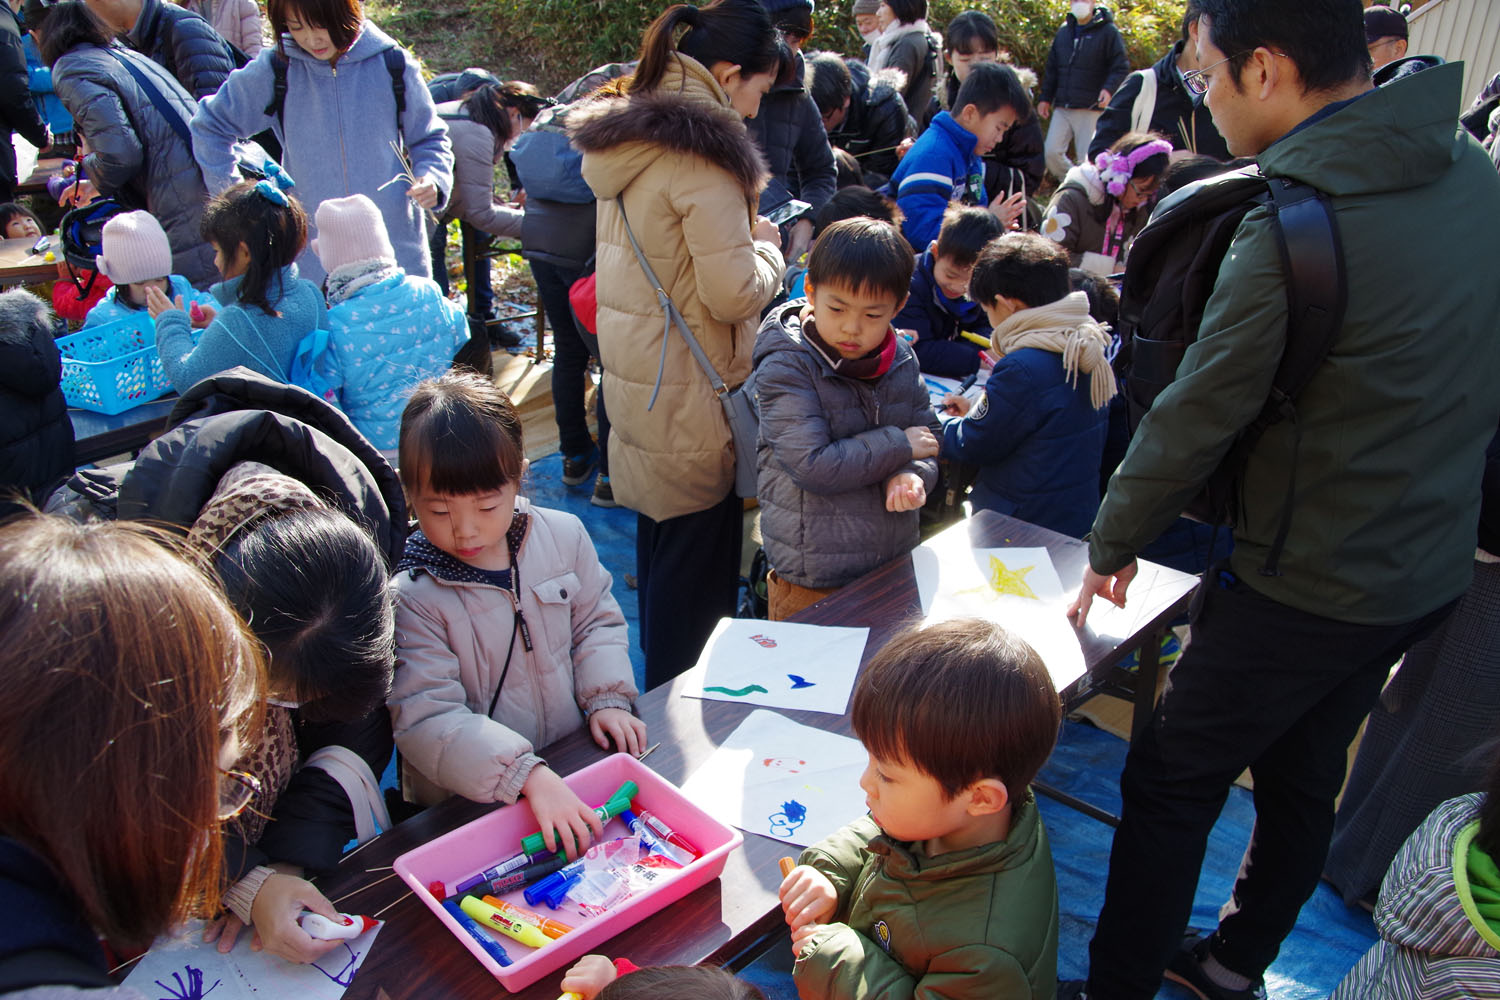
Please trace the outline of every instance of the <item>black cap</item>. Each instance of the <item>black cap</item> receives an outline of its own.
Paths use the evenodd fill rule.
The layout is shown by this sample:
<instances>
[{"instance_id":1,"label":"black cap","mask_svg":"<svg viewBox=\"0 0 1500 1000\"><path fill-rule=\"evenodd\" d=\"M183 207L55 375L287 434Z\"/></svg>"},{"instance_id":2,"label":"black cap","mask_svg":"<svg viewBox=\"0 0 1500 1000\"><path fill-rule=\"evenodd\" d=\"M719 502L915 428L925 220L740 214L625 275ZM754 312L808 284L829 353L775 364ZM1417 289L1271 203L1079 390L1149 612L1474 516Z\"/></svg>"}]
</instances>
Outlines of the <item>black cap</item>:
<instances>
[{"instance_id":1,"label":"black cap","mask_svg":"<svg viewBox=\"0 0 1500 1000\"><path fill-rule=\"evenodd\" d=\"M1368 44L1382 38L1393 37L1404 39L1409 39L1409 30L1406 18L1396 10L1385 6L1374 6L1365 10L1364 15L1365 32Z\"/></svg>"},{"instance_id":2,"label":"black cap","mask_svg":"<svg viewBox=\"0 0 1500 1000\"><path fill-rule=\"evenodd\" d=\"M478 67L465 68L458 76L456 82L458 93L466 93L486 84L500 85L502 81L493 73Z\"/></svg>"}]
</instances>

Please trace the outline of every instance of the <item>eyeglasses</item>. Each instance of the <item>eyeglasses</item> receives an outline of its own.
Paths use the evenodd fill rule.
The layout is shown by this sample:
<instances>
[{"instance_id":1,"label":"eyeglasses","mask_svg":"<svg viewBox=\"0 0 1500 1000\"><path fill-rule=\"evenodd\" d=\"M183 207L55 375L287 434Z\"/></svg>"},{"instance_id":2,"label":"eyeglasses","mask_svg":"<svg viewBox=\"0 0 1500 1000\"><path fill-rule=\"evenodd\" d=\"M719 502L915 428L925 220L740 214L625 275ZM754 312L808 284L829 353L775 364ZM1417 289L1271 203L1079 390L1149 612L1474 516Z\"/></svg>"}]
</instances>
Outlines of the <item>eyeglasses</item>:
<instances>
[{"instance_id":1,"label":"eyeglasses","mask_svg":"<svg viewBox=\"0 0 1500 1000\"><path fill-rule=\"evenodd\" d=\"M1234 59L1241 58L1250 54L1253 50L1236 55L1227 57L1200 69L1187 72L1183 74L1183 82L1186 89L1195 96L1205 96L1210 85L1203 75L1208 71ZM1284 53L1268 50L1272 55L1284 58L1288 58Z\"/></svg>"},{"instance_id":2,"label":"eyeglasses","mask_svg":"<svg viewBox=\"0 0 1500 1000\"><path fill-rule=\"evenodd\" d=\"M1145 199L1149 198L1154 192L1154 184L1151 182L1145 182L1133 180L1126 185L1138 198Z\"/></svg>"},{"instance_id":3,"label":"eyeglasses","mask_svg":"<svg viewBox=\"0 0 1500 1000\"><path fill-rule=\"evenodd\" d=\"M221 822L233 819L242 813L260 792L262 787L258 778L246 771L220 768L218 818Z\"/></svg>"}]
</instances>

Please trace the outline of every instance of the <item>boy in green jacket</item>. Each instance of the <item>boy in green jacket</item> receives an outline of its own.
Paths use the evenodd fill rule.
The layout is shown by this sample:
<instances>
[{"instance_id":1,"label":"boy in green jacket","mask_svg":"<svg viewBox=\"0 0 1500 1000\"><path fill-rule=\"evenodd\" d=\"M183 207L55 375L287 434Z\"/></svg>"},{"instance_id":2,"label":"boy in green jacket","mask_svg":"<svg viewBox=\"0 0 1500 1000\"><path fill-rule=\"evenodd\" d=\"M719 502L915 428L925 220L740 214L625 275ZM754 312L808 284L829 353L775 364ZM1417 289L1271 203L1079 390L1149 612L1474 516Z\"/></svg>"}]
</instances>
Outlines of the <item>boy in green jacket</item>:
<instances>
[{"instance_id":1,"label":"boy in green jacket","mask_svg":"<svg viewBox=\"0 0 1500 1000\"><path fill-rule=\"evenodd\" d=\"M1030 783L1055 745L1061 718L1060 702L1042 661L1025 641L988 622L962 619L908 632L889 643L862 672L855 690L851 723L871 758L861 783L871 813L807 850L779 888L796 958L793 974L801 996L827 998L950 998L1051 1000L1056 990L1058 901L1053 863Z\"/></svg>"}]
</instances>

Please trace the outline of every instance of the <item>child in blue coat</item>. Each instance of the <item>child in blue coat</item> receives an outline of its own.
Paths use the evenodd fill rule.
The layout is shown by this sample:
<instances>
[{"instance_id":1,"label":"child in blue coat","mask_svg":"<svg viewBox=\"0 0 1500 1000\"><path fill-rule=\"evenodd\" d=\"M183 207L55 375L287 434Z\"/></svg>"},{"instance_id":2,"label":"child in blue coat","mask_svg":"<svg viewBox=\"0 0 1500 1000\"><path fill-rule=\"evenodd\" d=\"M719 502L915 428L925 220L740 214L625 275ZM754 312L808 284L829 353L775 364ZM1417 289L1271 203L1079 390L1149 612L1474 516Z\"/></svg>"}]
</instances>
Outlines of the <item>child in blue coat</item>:
<instances>
[{"instance_id":1,"label":"child in blue coat","mask_svg":"<svg viewBox=\"0 0 1500 1000\"><path fill-rule=\"evenodd\" d=\"M185 277L171 273L172 253L167 235L157 219L145 211L133 211L116 215L105 224L101 236L101 253L96 258L98 272L114 284L87 313L83 325L87 328L129 319L147 321L147 289L154 287L170 300L180 300L190 308L195 302L201 308L214 302L210 294L194 289Z\"/></svg>"},{"instance_id":2,"label":"child in blue coat","mask_svg":"<svg viewBox=\"0 0 1500 1000\"><path fill-rule=\"evenodd\" d=\"M200 320L208 324L195 347L184 299L169 300L158 288L148 288L147 308L156 324L157 345L167 377L179 394L206 377L240 365L278 381L292 383L293 358L305 336L324 325L324 298L315 284L299 278L295 260L307 242L307 218L299 202L285 191L293 181L270 162L271 176L258 182L244 181L212 200L203 215L203 233L215 249L215 263L225 278L209 290L221 308L201 307Z\"/></svg>"},{"instance_id":3,"label":"child in blue coat","mask_svg":"<svg viewBox=\"0 0 1500 1000\"><path fill-rule=\"evenodd\" d=\"M327 274L329 349L326 371L338 394L338 403L363 435L380 450L397 448L402 410L416 384L445 372L454 354L469 340L465 311L444 296L433 280L408 274L398 266L380 211L368 197L358 194L324 201L315 212L318 235L312 246Z\"/></svg>"},{"instance_id":4,"label":"child in blue coat","mask_svg":"<svg viewBox=\"0 0 1500 1000\"><path fill-rule=\"evenodd\" d=\"M979 371L982 345L962 335L968 332L987 343L991 330L987 318L977 303L968 297L968 287L977 258L985 246L1004 232L1000 221L986 209L949 204L937 239L918 258L906 303L893 322L899 332L909 332L914 338L913 347L922 373L961 379Z\"/></svg>"},{"instance_id":5,"label":"child in blue coat","mask_svg":"<svg viewBox=\"0 0 1500 1000\"><path fill-rule=\"evenodd\" d=\"M1034 233L1010 233L993 242L978 256L969 292L985 311L993 327L991 346L998 359L986 384L983 398L972 407L964 396L947 397L940 457L976 464L981 468L972 493L973 508L995 510L1076 538L1089 532L1100 502L1098 470L1106 436L1108 403L1117 389L1106 354L1108 335L1089 315L1087 294L1070 291L1068 255L1056 243Z\"/></svg>"},{"instance_id":6,"label":"child in blue coat","mask_svg":"<svg viewBox=\"0 0 1500 1000\"><path fill-rule=\"evenodd\" d=\"M905 217L902 232L912 247L924 247L936 240L950 200L988 207L1008 229L1025 208L1024 192L990 201L986 194L981 156L991 151L1012 125L1030 116L1031 103L1012 68L1000 64L986 63L973 68L957 93L954 112L941 111L899 164L888 185Z\"/></svg>"}]
</instances>

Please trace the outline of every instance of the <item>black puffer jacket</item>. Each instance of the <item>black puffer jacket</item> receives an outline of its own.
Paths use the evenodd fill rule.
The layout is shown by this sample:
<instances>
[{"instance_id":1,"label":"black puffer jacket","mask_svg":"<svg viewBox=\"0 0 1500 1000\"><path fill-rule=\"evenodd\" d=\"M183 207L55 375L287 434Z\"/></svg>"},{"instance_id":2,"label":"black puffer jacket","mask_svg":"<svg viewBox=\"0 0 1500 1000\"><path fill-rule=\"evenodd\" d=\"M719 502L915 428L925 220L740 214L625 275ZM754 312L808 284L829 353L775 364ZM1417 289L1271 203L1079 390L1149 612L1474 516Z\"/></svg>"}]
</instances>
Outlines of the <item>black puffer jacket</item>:
<instances>
[{"instance_id":1,"label":"black puffer jacket","mask_svg":"<svg viewBox=\"0 0 1500 1000\"><path fill-rule=\"evenodd\" d=\"M33 103L29 88L27 66L17 18L8 4L0 4L0 138L0 199L9 201L17 175L16 154L10 138L13 133L19 133L32 145L40 148L45 145L46 131Z\"/></svg>"},{"instance_id":2,"label":"black puffer jacket","mask_svg":"<svg viewBox=\"0 0 1500 1000\"><path fill-rule=\"evenodd\" d=\"M879 187L893 173L898 162L895 147L912 132L914 126L900 92L902 79L897 71L886 71L872 77L867 66L859 60L846 59L853 87L846 118L828 137L829 142L855 156L864 172L867 187Z\"/></svg>"},{"instance_id":3,"label":"black puffer jacket","mask_svg":"<svg viewBox=\"0 0 1500 1000\"><path fill-rule=\"evenodd\" d=\"M1190 150L1225 162L1230 158L1227 146L1214 125L1207 105L1194 101L1183 85L1176 64L1185 44L1180 40L1146 72L1154 73L1156 81L1156 98L1148 130L1168 138L1176 150ZM1135 102L1142 89L1142 76L1132 72L1114 93L1109 106L1100 117L1088 153L1089 159L1093 160L1131 129Z\"/></svg>"},{"instance_id":4,"label":"black puffer jacket","mask_svg":"<svg viewBox=\"0 0 1500 1000\"><path fill-rule=\"evenodd\" d=\"M186 123L197 110L196 102L162 66L141 54L115 45L108 49L82 43L60 57L53 67L53 84L57 94L74 118L78 133L88 141L90 151L84 161L84 173L103 192L134 208L145 208L162 223L173 252L173 270L201 288L217 278L212 246L205 241L199 228L208 193L192 151L120 61L125 59L146 76Z\"/></svg>"},{"instance_id":5,"label":"black puffer jacket","mask_svg":"<svg viewBox=\"0 0 1500 1000\"><path fill-rule=\"evenodd\" d=\"M39 503L73 470L74 433L60 386L61 359L48 322L36 323L37 312L51 313L43 302L22 289L0 295L0 519L19 510L9 497L17 487L30 501Z\"/></svg>"},{"instance_id":6,"label":"black puffer jacket","mask_svg":"<svg viewBox=\"0 0 1500 1000\"><path fill-rule=\"evenodd\" d=\"M763 97L756 117L745 121L751 136L765 155L772 175L760 196L758 210L763 214L794 198L809 202L814 213L830 199L836 190L837 169L819 111L803 85L804 68L801 53L796 55L797 68L792 82L774 88Z\"/></svg>"},{"instance_id":7,"label":"black puffer jacket","mask_svg":"<svg viewBox=\"0 0 1500 1000\"><path fill-rule=\"evenodd\" d=\"M1088 23L1080 26L1071 12L1054 38L1047 60L1039 100L1063 108L1093 108L1097 103L1100 90L1108 90L1112 95L1131 69L1122 38L1109 9L1099 6Z\"/></svg>"},{"instance_id":8,"label":"black puffer jacket","mask_svg":"<svg viewBox=\"0 0 1500 1000\"><path fill-rule=\"evenodd\" d=\"M203 17L174 3L157 0L143 0L141 12L134 27L126 36L127 41L136 49L167 69L196 100L214 94L235 66L226 42Z\"/></svg>"}]
</instances>

